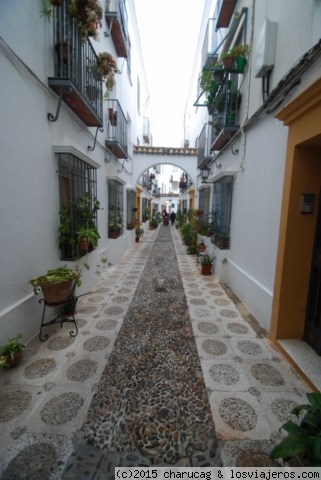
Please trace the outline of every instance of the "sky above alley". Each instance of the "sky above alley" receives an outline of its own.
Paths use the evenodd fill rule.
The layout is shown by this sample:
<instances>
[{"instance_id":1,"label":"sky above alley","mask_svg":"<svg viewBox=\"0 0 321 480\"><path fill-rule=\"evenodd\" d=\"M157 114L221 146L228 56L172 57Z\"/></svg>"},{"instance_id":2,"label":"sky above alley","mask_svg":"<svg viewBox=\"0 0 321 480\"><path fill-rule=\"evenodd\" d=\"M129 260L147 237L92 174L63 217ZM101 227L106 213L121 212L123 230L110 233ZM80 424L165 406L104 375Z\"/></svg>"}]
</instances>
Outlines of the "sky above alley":
<instances>
[{"instance_id":1,"label":"sky above alley","mask_svg":"<svg viewBox=\"0 0 321 480\"><path fill-rule=\"evenodd\" d=\"M184 114L188 89L199 35L205 0L155 0L135 0L135 6L144 61L153 114L154 126L152 132L155 146L161 146L182 147L184 139Z\"/></svg>"}]
</instances>

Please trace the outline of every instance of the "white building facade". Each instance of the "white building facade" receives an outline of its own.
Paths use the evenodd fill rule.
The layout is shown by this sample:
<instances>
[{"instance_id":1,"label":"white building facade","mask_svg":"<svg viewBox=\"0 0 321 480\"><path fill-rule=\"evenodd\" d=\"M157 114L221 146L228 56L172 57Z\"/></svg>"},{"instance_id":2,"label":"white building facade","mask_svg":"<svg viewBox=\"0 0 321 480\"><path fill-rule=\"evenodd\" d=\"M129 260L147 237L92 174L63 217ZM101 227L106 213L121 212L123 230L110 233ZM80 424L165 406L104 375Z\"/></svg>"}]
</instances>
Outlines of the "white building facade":
<instances>
[{"instance_id":1,"label":"white building facade","mask_svg":"<svg viewBox=\"0 0 321 480\"><path fill-rule=\"evenodd\" d=\"M98 1L102 14L95 36L83 32L79 18L71 9L72 2L64 0L56 2L37 0L22 2L15 0L9 3L1 2L0 10L1 118L1 156L3 166L0 191L3 247L0 256L1 271L0 290L0 343L22 331L26 342L39 331L41 310L29 280L61 265L89 264L90 270L83 273L79 294L88 291L97 280L95 273L104 260L114 263L134 241L134 231L127 228L134 216L136 185L132 181L133 163L133 145L152 143L152 117L133 0L113 0L107 3ZM94 221L100 235L99 246L80 258L70 246L70 220L67 216L66 204L75 206L73 222L86 201L90 206ZM114 87L108 91L105 85L106 78L97 73L99 54L106 52L114 62ZM73 234L83 225L75 224ZM47 16L43 15L43 8L47 8ZM63 224L64 218L68 224L68 229ZM118 227L118 235L112 233Z\"/></svg>"},{"instance_id":2,"label":"white building facade","mask_svg":"<svg viewBox=\"0 0 321 480\"><path fill-rule=\"evenodd\" d=\"M319 320L316 284L312 285L313 268L310 264L318 249L313 240L318 231L318 201L321 183L318 164L313 155L320 154L320 129L311 115L319 115L319 90L321 74L321 5L319 1L239 0L229 1L206 2L185 117L189 143L198 148L199 188L198 196L206 198L206 207L215 219L216 228L212 243L217 258L215 268L219 279L227 283L240 298L276 342L285 339L310 341L308 310L314 309ZM244 70L234 61L231 67L221 64L230 50L239 45L248 46L247 63ZM294 170L296 159L294 153L305 147L305 159L301 172ZM305 114L299 129L295 130L296 124ZM308 105L305 98L313 98L313 105ZM214 80L215 86L206 83ZM298 266L297 257L302 257Z\"/></svg>"}]
</instances>

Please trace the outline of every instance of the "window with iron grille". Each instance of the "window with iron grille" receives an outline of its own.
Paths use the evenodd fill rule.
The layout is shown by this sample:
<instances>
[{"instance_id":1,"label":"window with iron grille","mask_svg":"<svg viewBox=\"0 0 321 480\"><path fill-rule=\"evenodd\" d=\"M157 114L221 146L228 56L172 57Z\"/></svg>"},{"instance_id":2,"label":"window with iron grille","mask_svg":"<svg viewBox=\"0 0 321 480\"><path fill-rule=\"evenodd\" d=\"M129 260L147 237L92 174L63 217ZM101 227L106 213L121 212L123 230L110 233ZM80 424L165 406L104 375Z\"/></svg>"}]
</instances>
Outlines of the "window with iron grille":
<instances>
[{"instance_id":1,"label":"window with iron grille","mask_svg":"<svg viewBox=\"0 0 321 480\"><path fill-rule=\"evenodd\" d=\"M97 226L97 212L100 207L99 201L97 199L97 181L96 168L70 153L58 153L58 167L59 181L60 207L59 246L61 250L61 260L73 260L81 256L85 255L88 251L81 251L79 247L79 232L83 229L90 229L98 233ZM89 251L93 250L95 246L91 243L89 247Z\"/></svg>"},{"instance_id":2,"label":"window with iron grille","mask_svg":"<svg viewBox=\"0 0 321 480\"><path fill-rule=\"evenodd\" d=\"M126 194L127 196L127 216L126 214L127 222L127 229L131 230L132 229L134 228L135 224L135 192L131 190L127 190Z\"/></svg>"},{"instance_id":3,"label":"window with iron grille","mask_svg":"<svg viewBox=\"0 0 321 480\"><path fill-rule=\"evenodd\" d=\"M118 238L123 232L124 201L124 188L122 184L116 180L108 180L108 238Z\"/></svg>"},{"instance_id":4,"label":"window with iron grille","mask_svg":"<svg viewBox=\"0 0 321 480\"><path fill-rule=\"evenodd\" d=\"M222 178L215 182L214 185L212 206L213 216L214 214L215 229L214 244L221 249L230 249L230 226L232 203L233 180L233 176L229 175Z\"/></svg>"},{"instance_id":5,"label":"window with iron grille","mask_svg":"<svg viewBox=\"0 0 321 480\"><path fill-rule=\"evenodd\" d=\"M203 216L206 217L208 216L210 204L210 188L202 188L199 192L199 209L203 212Z\"/></svg>"}]
</instances>

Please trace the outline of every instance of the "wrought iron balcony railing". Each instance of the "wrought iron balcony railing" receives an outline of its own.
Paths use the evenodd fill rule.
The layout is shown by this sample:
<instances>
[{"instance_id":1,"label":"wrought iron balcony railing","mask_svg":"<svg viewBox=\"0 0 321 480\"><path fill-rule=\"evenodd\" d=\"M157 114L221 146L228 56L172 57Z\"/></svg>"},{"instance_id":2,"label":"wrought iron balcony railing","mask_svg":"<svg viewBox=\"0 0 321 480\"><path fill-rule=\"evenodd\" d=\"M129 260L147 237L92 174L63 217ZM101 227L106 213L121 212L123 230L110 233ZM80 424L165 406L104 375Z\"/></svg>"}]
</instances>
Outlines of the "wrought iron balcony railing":
<instances>
[{"instance_id":1,"label":"wrought iron balcony railing","mask_svg":"<svg viewBox=\"0 0 321 480\"><path fill-rule=\"evenodd\" d=\"M115 47L116 52L119 57L128 57L128 17L125 5L124 0L107 0L105 16Z\"/></svg>"},{"instance_id":2,"label":"wrought iron balcony railing","mask_svg":"<svg viewBox=\"0 0 321 480\"><path fill-rule=\"evenodd\" d=\"M54 44L55 48L54 57L54 77L48 77L49 86L60 96L56 115L49 114L48 117L51 121L57 120L59 113L60 105L62 100L67 103L82 120L89 126L103 127L102 81L97 74L97 56L89 40L83 40L80 31L75 22L75 19L68 13L69 0L64 0L61 6L53 7L54 12L53 16Z\"/></svg>"},{"instance_id":3,"label":"wrought iron balcony railing","mask_svg":"<svg viewBox=\"0 0 321 480\"><path fill-rule=\"evenodd\" d=\"M197 169L201 169L206 167L211 159L211 148L213 141L213 128L210 123L206 123L203 127L198 139L198 156Z\"/></svg>"},{"instance_id":4,"label":"wrought iron balcony railing","mask_svg":"<svg viewBox=\"0 0 321 480\"><path fill-rule=\"evenodd\" d=\"M214 109L212 118L213 128L213 142L211 146L211 151L217 150L221 150L232 137L239 129L239 111L241 99L241 94L232 86L230 82L227 82L221 89L216 96L214 102Z\"/></svg>"},{"instance_id":5,"label":"wrought iron balcony railing","mask_svg":"<svg viewBox=\"0 0 321 480\"><path fill-rule=\"evenodd\" d=\"M117 158L124 159L128 159L128 149L127 126L127 121L118 101L119 100L113 99L107 99L107 135L105 143L108 148L114 153Z\"/></svg>"}]
</instances>

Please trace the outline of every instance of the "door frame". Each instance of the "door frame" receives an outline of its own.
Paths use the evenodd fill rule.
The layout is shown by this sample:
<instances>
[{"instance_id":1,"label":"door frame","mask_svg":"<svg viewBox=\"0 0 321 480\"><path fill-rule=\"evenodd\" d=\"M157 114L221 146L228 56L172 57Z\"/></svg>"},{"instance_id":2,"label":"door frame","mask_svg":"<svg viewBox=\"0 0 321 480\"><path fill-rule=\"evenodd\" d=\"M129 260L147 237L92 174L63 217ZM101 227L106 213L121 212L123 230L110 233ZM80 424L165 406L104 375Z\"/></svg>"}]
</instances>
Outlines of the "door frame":
<instances>
[{"instance_id":1,"label":"door frame","mask_svg":"<svg viewBox=\"0 0 321 480\"><path fill-rule=\"evenodd\" d=\"M319 79L277 113L276 117L289 127L283 190L279 237L272 309L270 336L271 340L277 344L277 340L286 339L303 339L305 316L308 293L317 214L317 205L311 214L307 215L300 212L302 195L306 193L313 194L318 198L321 182L321 79Z\"/></svg>"}]
</instances>

